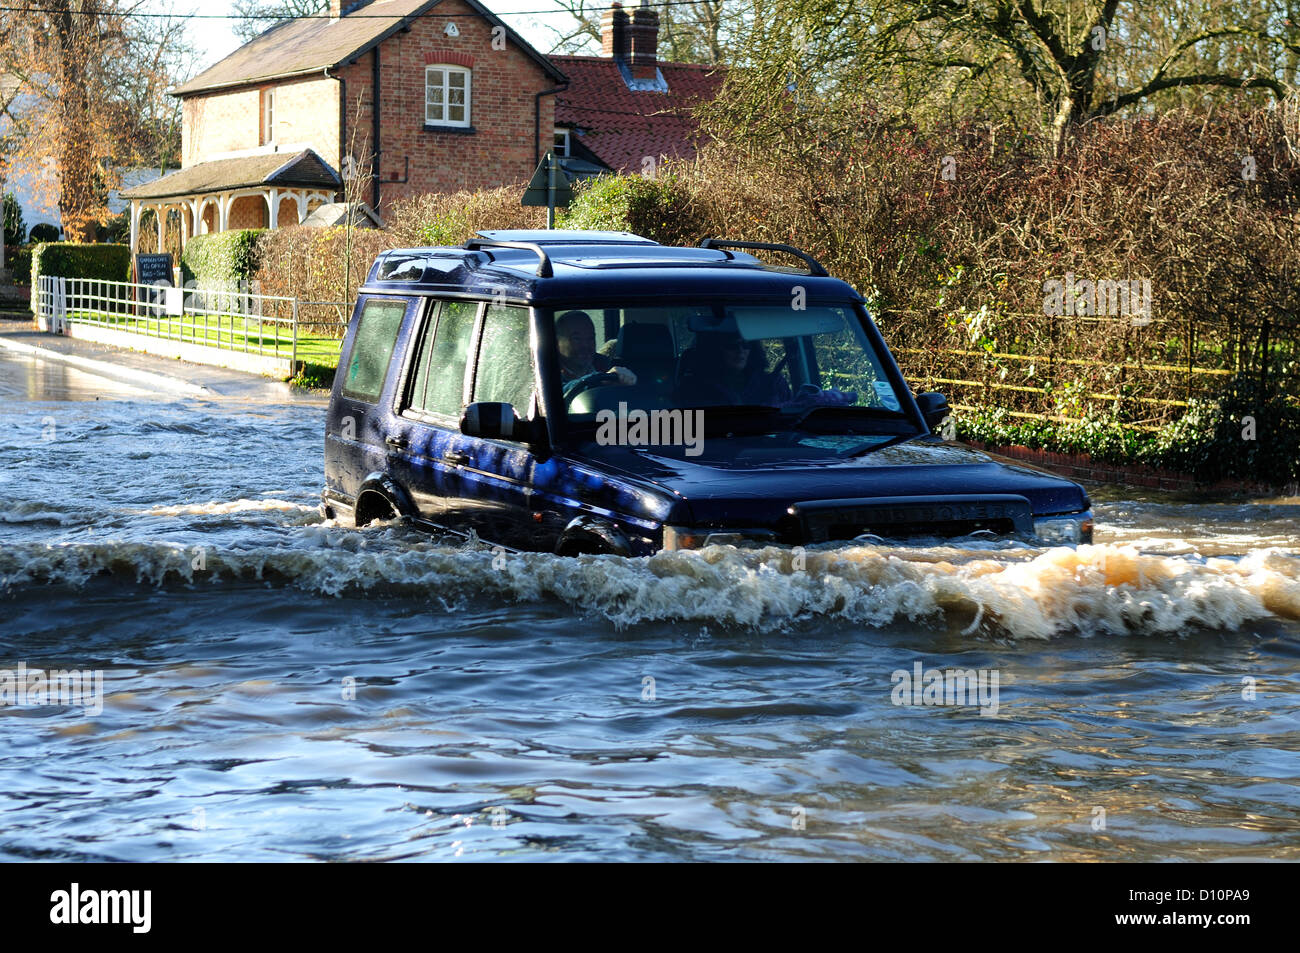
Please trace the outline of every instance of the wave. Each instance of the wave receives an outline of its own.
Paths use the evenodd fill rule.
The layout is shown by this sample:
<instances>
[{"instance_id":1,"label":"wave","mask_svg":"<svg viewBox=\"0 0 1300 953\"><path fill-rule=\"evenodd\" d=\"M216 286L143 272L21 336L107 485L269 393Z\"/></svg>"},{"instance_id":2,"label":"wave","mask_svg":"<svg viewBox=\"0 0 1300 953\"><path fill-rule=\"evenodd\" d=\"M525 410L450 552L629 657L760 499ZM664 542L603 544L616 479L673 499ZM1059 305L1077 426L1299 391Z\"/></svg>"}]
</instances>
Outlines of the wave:
<instances>
[{"instance_id":1,"label":"wave","mask_svg":"<svg viewBox=\"0 0 1300 953\"><path fill-rule=\"evenodd\" d=\"M73 517L52 507L49 503L38 501L17 502L9 501L0 501L0 523L51 523L61 525L67 525L76 521Z\"/></svg>"},{"instance_id":2,"label":"wave","mask_svg":"<svg viewBox=\"0 0 1300 953\"><path fill-rule=\"evenodd\" d=\"M1024 556L864 547L802 554L785 549L738 550L727 546L634 559L609 556L559 557L542 554L511 554L425 542L385 548L389 533L333 532L308 533L293 546L226 551L161 543L102 542L10 545L0 550L0 592L10 593L43 583L77 587L102 574L155 584L209 585L235 581L269 581L332 597L380 594L418 598L507 600L525 603L549 598L603 616L619 628L646 622L707 623L780 630L801 622L827 620L873 627L909 620L974 635L1044 640L1062 634L1178 634L1194 628L1235 629L1258 619L1300 619L1300 557L1280 550L1261 550L1237 559L1158 555L1121 545L1062 547Z\"/></svg>"},{"instance_id":3,"label":"wave","mask_svg":"<svg viewBox=\"0 0 1300 953\"><path fill-rule=\"evenodd\" d=\"M215 501L209 503L159 506L140 511L140 515L153 516L216 515L224 515L249 512L281 512L305 514L319 513L319 505L306 505L278 499L249 500L242 498L238 500L221 502Z\"/></svg>"}]
</instances>

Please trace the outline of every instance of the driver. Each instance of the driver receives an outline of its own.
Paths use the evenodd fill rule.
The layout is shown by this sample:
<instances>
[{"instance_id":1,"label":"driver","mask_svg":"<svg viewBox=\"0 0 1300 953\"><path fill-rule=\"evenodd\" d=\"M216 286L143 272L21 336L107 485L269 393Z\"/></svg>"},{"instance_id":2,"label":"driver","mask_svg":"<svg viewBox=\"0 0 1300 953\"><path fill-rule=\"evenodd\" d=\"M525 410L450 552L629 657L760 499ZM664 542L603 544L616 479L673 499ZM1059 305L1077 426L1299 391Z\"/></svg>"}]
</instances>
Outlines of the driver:
<instances>
[{"instance_id":1,"label":"driver","mask_svg":"<svg viewBox=\"0 0 1300 953\"><path fill-rule=\"evenodd\" d=\"M588 378L604 374L617 375L619 385L635 385L637 381L636 375L627 367L613 366L612 360L596 352L594 323L586 311L572 310L558 316L555 326L560 363L561 379L566 395L574 389L571 385Z\"/></svg>"}]
</instances>

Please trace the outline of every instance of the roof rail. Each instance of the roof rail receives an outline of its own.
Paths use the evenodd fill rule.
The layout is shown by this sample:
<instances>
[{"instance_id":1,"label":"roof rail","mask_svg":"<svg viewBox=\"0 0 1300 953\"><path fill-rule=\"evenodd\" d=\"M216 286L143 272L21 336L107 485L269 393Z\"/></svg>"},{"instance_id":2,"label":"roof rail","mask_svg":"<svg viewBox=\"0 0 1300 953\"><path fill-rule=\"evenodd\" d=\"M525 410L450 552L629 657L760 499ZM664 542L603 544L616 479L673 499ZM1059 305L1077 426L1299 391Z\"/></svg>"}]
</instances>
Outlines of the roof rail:
<instances>
[{"instance_id":1,"label":"roof rail","mask_svg":"<svg viewBox=\"0 0 1300 953\"><path fill-rule=\"evenodd\" d=\"M540 277L553 277L553 271L550 259L542 246L538 244L530 242L500 241L478 238L472 238L462 246L468 250L481 250L495 248L508 248L528 250L537 254L539 258L536 274Z\"/></svg>"},{"instance_id":2,"label":"roof rail","mask_svg":"<svg viewBox=\"0 0 1300 953\"><path fill-rule=\"evenodd\" d=\"M733 241L715 238L707 238L701 242L700 247L707 249L716 249L722 251L730 260L733 256L727 252L726 248L734 248L778 251L787 253L799 258L808 265L810 275L817 276L829 276L829 272L820 262L805 252L791 245L777 243Z\"/></svg>"}]
</instances>

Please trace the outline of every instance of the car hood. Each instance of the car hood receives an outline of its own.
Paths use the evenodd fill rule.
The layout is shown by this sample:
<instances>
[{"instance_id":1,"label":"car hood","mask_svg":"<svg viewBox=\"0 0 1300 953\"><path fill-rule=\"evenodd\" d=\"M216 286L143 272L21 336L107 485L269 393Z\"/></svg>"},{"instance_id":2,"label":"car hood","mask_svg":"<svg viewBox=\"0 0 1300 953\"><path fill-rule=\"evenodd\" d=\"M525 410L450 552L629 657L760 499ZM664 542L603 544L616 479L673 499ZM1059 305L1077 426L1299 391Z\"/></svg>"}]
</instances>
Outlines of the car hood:
<instances>
[{"instance_id":1,"label":"car hood","mask_svg":"<svg viewBox=\"0 0 1300 953\"><path fill-rule=\"evenodd\" d=\"M681 447L637 448L584 444L581 454L598 467L654 483L688 504L694 525L774 526L795 502L876 497L936 497L1012 494L1027 498L1035 516L1078 512L1090 506L1086 492L1079 485L1041 470L1002 462L965 445L921 438L851 456L837 455L862 444L862 438L809 435L798 447L775 449L762 437L710 438L699 455L689 457Z\"/></svg>"}]
</instances>

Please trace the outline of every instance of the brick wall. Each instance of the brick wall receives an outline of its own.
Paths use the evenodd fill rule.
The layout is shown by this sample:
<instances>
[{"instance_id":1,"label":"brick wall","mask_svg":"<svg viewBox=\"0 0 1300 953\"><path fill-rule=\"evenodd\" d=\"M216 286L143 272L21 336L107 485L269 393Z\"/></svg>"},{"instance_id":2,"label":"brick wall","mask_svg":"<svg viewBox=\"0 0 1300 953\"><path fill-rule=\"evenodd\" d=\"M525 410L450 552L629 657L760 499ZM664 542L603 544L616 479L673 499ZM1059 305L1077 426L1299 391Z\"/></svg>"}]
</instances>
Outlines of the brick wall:
<instances>
[{"instance_id":1,"label":"brick wall","mask_svg":"<svg viewBox=\"0 0 1300 953\"><path fill-rule=\"evenodd\" d=\"M186 97L183 104L182 151L183 165L189 166L226 153L262 149L262 87ZM339 127L338 82L323 77L275 83L275 142L283 147L305 144L311 147L337 170L339 161Z\"/></svg>"},{"instance_id":2,"label":"brick wall","mask_svg":"<svg viewBox=\"0 0 1300 953\"><path fill-rule=\"evenodd\" d=\"M267 226L267 208L266 201L259 196L241 196L232 202L229 214L229 230L263 228Z\"/></svg>"},{"instance_id":3,"label":"brick wall","mask_svg":"<svg viewBox=\"0 0 1300 953\"><path fill-rule=\"evenodd\" d=\"M526 181L534 171L534 93L557 84L527 54L507 39L504 49L493 49L492 26L469 9L461 0L446 0L436 8L440 14L452 14L460 36L446 36L447 17L417 19L409 33L397 33L380 47L380 147L381 209L393 199L417 194L486 188ZM471 68L470 122L474 133L425 130L425 67L435 63L462 65ZM347 83L348 102L346 114L350 142L356 129L357 140L351 150L359 165L370 151L373 52L339 71ZM554 121L554 96L542 98L539 140L543 151L551 146ZM372 202L371 182L365 181L362 200Z\"/></svg>"}]
</instances>

